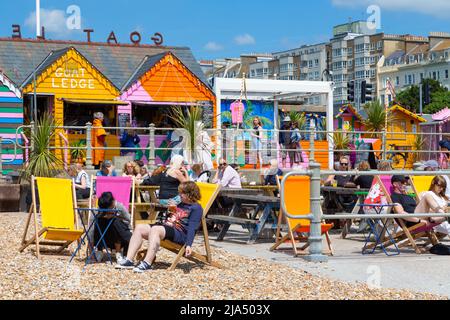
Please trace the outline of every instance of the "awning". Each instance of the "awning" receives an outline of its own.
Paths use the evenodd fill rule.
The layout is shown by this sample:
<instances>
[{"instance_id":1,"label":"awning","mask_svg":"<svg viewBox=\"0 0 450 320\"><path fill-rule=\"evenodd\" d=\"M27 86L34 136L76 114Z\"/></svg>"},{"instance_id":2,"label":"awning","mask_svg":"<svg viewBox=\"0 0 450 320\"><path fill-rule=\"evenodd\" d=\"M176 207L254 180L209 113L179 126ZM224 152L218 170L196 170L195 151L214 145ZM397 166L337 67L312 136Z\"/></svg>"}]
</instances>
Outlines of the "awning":
<instances>
[{"instance_id":1,"label":"awning","mask_svg":"<svg viewBox=\"0 0 450 320\"><path fill-rule=\"evenodd\" d=\"M68 99L62 98L61 100L64 102L74 104L81 104L100 105L128 105L128 102L116 100L98 100L78 99Z\"/></svg>"}]
</instances>

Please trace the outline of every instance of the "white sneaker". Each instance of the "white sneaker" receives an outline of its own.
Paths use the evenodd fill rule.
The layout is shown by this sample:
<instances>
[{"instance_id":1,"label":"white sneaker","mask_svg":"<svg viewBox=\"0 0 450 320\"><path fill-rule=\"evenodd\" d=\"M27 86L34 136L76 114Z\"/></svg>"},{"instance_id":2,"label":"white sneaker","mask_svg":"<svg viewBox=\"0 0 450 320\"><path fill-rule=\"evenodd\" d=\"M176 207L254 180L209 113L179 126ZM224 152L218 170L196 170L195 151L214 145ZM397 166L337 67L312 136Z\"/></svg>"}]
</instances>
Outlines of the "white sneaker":
<instances>
[{"instance_id":1,"label":"white sneaker","mask_svg":"<svg viewBox=\"0 0 450 320\"><path fill-rule=\"evenodd\" d=\"M444 222L437 226L433 228L435 232L442 233L448 235L450 234L450 226L449 222L445 221Z\"/></svg>"},{"instance_id":2,"label":"white sneaker","mask_svg":"<svg viewBox=\"0 0 450 320\"><path fill-rule=\"evenodd\" d=\"M116 262L119 263L124 260L124 259L123 255L119 252L117 252L115 256L116 256Z\"/></svg>"}]
</instances>

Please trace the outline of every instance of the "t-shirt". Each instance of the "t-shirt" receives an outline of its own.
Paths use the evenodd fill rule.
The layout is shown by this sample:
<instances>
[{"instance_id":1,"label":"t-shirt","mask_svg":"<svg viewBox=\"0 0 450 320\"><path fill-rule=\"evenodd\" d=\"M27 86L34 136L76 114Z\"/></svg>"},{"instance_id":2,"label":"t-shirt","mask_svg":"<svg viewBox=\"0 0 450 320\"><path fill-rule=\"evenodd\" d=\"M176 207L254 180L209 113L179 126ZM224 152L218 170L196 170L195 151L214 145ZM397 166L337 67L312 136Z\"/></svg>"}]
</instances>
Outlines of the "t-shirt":
<instances>
[{"instance_id":1,"label":"t-shirt","mask_svg":"<svg viewBox=\"0 0 450 320\"><path fill-rule=\"evenodd\" d=\"M227 166L225 170L224 170L222 174L219 174L219 180L218 182L222 187L227 188L235 188L239 189L242 188L240 177L238 172L230 166Z\"/></svg>"},{"instance_id":2,"label":"t-shirt","mask_svg":"<svg viewBox=\"0 0 450 320\"><path fill-rule=\"evenodd\" d=\"M233 124L240 123L238 124L243 123L244 108L244 104L242 102L236 101L231 104L230 108L232 115L232 122Z\"/></svg>"},{"instance_id":3,"label":"t-shirt","mask_svg":"<svg viewBox=\"0 0 450 320\"><path fill-rule=\"evenodd\" d=\"M427 192L423 192L421 195L422 198L427 195L431 195L438 205L438 206L442 208L447 206L448 204L448 202L443 198L439 196L432 191L425 191Z\"/></svg>"},{"instance_id":4,"label":"t-shirt","mask_svg":"<svg viewBox=\"0 0 450 320\"><path fill-rule=\"evenodd\" d=\"M203 210L201 206L197 203L193 204L188 204L182 203L177 206L177 211L169 217L165 223L165 225L175 228L174 243L185 244L188 246L192 246L195 234L200 225L203 214Z\"/></svg>"},{"instance_id":5,"label":"t-shirt","mask_svg":"<svg viewBox=\"0 0 450 320\"><path fill-rule=\"evenodd\" d=\"M373 183L374 176L360 175L362 176L359 176L355 179L354 180L355 185L360 186L360 188L365 189L370 189Z\"/></svg>"},{"instance_id":6,"label":"t-shirt","mask_svg":"<svg viewBox=\"0 0 450 320\"><path fill-rule=\"evenodd\" d=\"M82 178L85 177L86 181L86 189L90 189L91 187L91 185L88 174L83 170L82 169L77 175L75 179L75 184L81 185Z\"/></svg>"},{"instance_id":7,"label":"t-shirt","mask_svg":"<svg viewBox=\"0 0 450 320\"><path fill-rule=\"evenodd\" d=\"M335 178L335 179L337 182L337 186L340 187L345 187L345 185L353 180L353 176L348 175L344 176L340 175L336 175Z\"/></svg>"},{"instance_id":8,"label":"t-shirt","mask_svg":"<svg viewBox=\"0 0 450 320\"><path fill-rule=\"evenodd\" d=\"M410 213L414 213L417 206L417 204L414 198L406 194L392 193L391 198L393 202L402 205L403 208L405 212Z\"/></svg>"}]
</instances>

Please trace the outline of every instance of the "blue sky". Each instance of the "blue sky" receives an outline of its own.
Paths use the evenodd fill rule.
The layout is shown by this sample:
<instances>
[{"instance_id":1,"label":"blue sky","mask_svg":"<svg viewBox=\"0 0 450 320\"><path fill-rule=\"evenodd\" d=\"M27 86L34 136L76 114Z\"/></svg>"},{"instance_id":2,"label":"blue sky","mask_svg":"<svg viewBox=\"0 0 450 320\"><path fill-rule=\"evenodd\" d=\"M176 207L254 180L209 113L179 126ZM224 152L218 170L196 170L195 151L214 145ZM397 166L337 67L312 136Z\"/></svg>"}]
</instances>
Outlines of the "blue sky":
<instances>
[{"instance_id":1,"label":"blue sky","mask_svg":"<svg viewBox=\"0 0 450 320\"><path fill-rule=\"evenodd\" d=\"M67 7L76 4L81 10L81 27L96 29L92 36L93 41L105 42L110 32L114 30L120 43L130 43L129 34L137 30L143 35L143 43L151 44L150 37L157 31L164 35L166 45L189 46L197 59L207 59L237 56L242 53L259 52L275 52L303 45L328 41L332 34L332 26L346 22L351 18L355 20L365 20L371 15L366 12L369 5L378 5L381 10L381 31L388 33L426 35L431 31L443 31L450 32L450 0L322 0L310 1L288 0L269 1L219 0L186 0L152 1L137 0L128 2L115 0L41 0L43 24L47 26L46 37L52 39L86 40L84 32L66 29ZM35 30L33 23L35 0L2 1L0 16L0 37L10 37L12 33L11 24L21 24L23 37L35 37Z\"/></svg>"}]
</instances>

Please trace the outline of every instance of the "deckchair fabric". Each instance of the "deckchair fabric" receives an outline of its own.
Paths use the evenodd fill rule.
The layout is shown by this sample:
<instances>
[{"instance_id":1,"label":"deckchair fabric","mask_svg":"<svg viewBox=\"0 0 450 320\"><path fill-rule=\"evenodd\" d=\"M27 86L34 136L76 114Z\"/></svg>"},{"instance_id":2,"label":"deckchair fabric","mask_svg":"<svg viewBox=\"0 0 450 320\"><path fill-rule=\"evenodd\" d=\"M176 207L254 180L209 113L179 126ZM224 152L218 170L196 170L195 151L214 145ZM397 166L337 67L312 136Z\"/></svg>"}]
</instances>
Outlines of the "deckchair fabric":
<instances>
[{"instance_id":1,"label":"deckchair fabric","mask_svg":"<svg viewBox=\"0 0 450 320\"><path fill-rule=\"evenodd\" d=\"M416 194L416 201L419 202L421 193L428 191L429 191L431 184L431 183L435 176L412 176L411 178L413 185L412 184L413 189Z\"/></svg>"},{"instance_id":2,"label":"deckchair fabric","mask_svg":"<svg viewBox=\"0 0 450 320\"><path fill-rule=\"evenodd\" d=\"M206 255L203 255L193 250L192 255L186 258L191 261L204 263L215 267L220 268L220 264L213 261L209 243L208 232L205 218L208 212L220 191L220 185L216 184L202 183L196 183L200 190L201 198L199 202L203 209L202 225ZM181 245L168 240L162 240L160 246L178 255L177 256L168 270L172 271L175 269L181 259L184 255L186 249L186 245ZM146 253L146 250L141 250L138 254L138 259L143 259Z\"/></svg>"},{"instance_id":3,"label":"deckchair fabric","mask_svg":"<svg viewBox=\"0 0 450 320\"><path fill-rule=\"evenodd\" d=\"M36 252L39 259L40 253L39 239L41 236L47 241L42 241L40 245L58 246L60 252L66 248L74 241L79 239L84 231L77 228L76 202L73 181L68 179L43 178L39 178L32 177L32 186L33 204L30 210L22 240L22 245L19 251L21 252L27 247L32 244L36 244ZM34 215L35 230L34 235L31 239L26 240L31 220ZM36 201L36 190L35 185L37 185L39 197L39 213ZM40 228L37 217L40 212L41 220Z\"/></svg>"},{"instance_id":4,"label":"deckchair fabric","mask_svg":"<svg viewBox=\"0 0 450 320\"><path fill-rule=\"evenodd\" d=\"M311 214L310 201L310 178L303 176L291 176L285 181L284 190L284 200L287 211L292 215L299 216L305 216ZM289 242L292 244L295 256L304 251L309 246L308 242L298 251L296 244L296 242L307 242L309 237L300 236L303 234L309 234L310 232L311 223L309 219L293 218L289 218L282 212L288 227L287 234L280 238L279 236L281 221L281 214L279 217L278 222L276 243L270 249L270 251L275 250L284 243ZM321 234L325 236L331 255L333 254L331 243L328 232L334 225L322 223L321 228ZM277 177L277 183L281 193L281 186L280 181L283 177Z\"/></svg>"},{"instance_id":5,"label":"deckchair fabric","mask_svg":"<svg viewBox=\"0 0 450 320\"><path fill-rule=\"evenodd\" d=\"M96 194L98 199L104 192L111 192L116 200L121 203L126 207L124 208L129 208L130 202L130 198L133 180L131 177L96 177Z\"/></svg>"}]
</instances>

